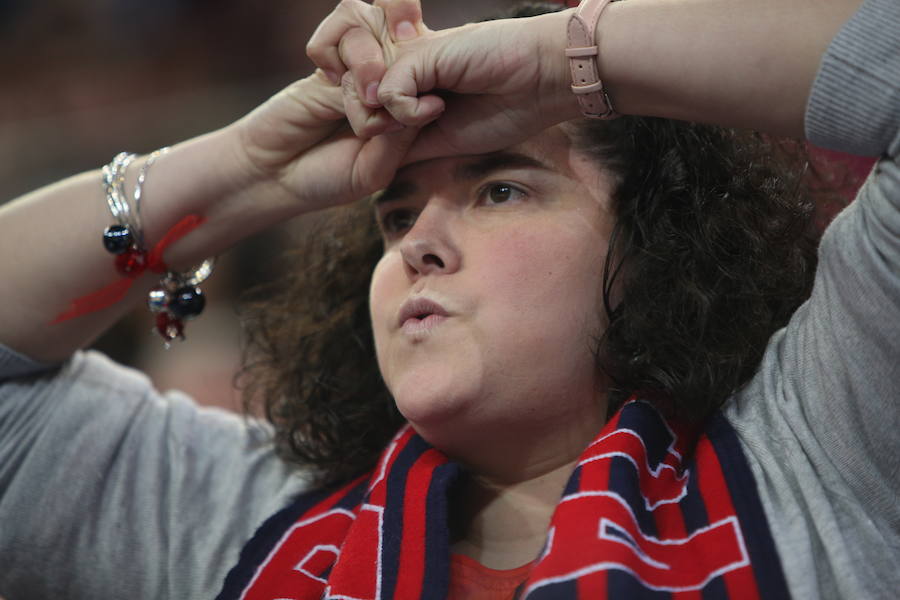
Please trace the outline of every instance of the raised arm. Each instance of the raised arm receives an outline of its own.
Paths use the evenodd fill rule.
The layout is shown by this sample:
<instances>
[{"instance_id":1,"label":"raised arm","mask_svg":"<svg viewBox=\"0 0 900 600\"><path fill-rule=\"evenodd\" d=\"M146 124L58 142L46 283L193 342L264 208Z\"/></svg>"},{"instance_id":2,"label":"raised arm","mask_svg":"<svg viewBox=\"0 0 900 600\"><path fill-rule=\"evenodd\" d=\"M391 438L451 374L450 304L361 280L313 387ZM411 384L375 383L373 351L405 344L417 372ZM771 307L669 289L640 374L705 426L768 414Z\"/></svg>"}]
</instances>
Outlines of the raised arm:
<instances>
[{"instance_id":1,"label":"raised arm","mask_svg":"<svg viewBox=\"0 0 900 600\"><path fill-rule=\"evenodd\" d=\"M601 78L618 113L671 118L750 128L768 133L802 137L806 104L822 55L841 25L853 14L861 0L763 0L754 3L741 0L642 0L610 3L602 13L595 33ZM360 69L362 62L371 63L370 52L361 51L358 31L341 39L340 32L350 31L340 9L322 26L310 45L310 56L322 67L342 74L349 65L348 105L356 104L358 110L350 114L351 123L360 135L375 135L391 122L372 120L380 105L402 124L416 126L435 121L418 139L409 161L465 151L489 151L526 138L551 125L580 116L581 111L570 89L566 26L574 9L523 19L492 21L424 34L410 41L394 42L380 22L377 9L357 0L345 0L341 7L357 16L357 27L365 28L381 43L389 68L382 80L377 70ZM380 82L376 104L360 101L373 83ZM428 94L436 90L458 92L449 96Z\"/></svg>"},{"instance_id":2,"label":"raised arm","mask_svg":"<svg viewBox=\"0 0 900 600\"><path fill-rule=\"evenodd\" d=\"M598 33L601 72L606 78L617 109L626 114L663 117L754 129L772 134L804 137L804 117L807 101L823 53L843 23L852 15L862 0L763 0L755 3L738 0L696 0L681 2L662 0L612 3L601 17Z\"/></svg>"},{"instance_id":3,"label":"raised arm","mask_svg":"<svg viewBox=\"0 0 900 600\"><path fill-rule=\"evenodd\" d=\"M387 184L416 131L412 129L361 141L346 128L341 92L320 72L291 85L242 120L221 130L178 145L157 160L146 176L141 210L147 247L152 248L175 224L190 214L206 219L202 225L169 247L162 258L171 268L184 269L226 249L243 237L302 213L352 201ZM118 279L113 258L101 245L102 231L114 221L106 204L99 171L82 174L27 195L0 208L0 276L5 284L0 312L0 342L32 358L49 362L62 360L87 343L144 298L160 276L146 273L131 287L127 297L109 307L53 324L54 317L67 309L72 301L101 289ZM126 189L130 194L146 156L129 166Z\"/></svg>"}]
</instances>

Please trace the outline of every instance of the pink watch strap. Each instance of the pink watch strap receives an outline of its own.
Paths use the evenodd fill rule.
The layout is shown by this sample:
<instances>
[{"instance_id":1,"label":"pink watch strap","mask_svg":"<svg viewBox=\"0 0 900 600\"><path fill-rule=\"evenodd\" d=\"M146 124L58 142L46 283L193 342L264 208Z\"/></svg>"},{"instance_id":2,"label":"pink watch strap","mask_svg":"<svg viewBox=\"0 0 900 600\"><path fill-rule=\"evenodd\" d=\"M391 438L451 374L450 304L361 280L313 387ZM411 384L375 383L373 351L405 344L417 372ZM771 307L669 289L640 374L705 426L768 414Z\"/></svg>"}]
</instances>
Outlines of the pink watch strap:
<instances>
[{"instance_id":1,"label":"pink watch strap","mask_svg":"<svg viewBox=\"0 0 900 600\"><path fill-rule=\"evenodd\" d=\"M595 42L595 32L600 15L611 0L582 0L569 22L567 28L568 45L565 54L569 58L572 78L571 89L576 95L585 117L604 119L611 119L619 116L615 111L599 77L598 56L598 48Z\"/></svg>"}]
</instances>

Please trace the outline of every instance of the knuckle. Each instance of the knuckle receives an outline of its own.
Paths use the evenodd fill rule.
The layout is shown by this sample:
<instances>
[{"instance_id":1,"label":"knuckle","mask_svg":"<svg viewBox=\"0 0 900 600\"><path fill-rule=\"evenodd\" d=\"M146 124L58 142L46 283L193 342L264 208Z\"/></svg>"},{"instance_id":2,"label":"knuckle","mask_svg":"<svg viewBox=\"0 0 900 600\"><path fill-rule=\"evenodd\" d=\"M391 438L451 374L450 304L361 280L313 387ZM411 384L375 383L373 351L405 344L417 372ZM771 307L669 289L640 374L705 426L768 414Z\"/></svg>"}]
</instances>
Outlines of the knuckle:
<instances>
[{"instance_id":1,"label":"knuckle","mask_svg":"<svg viewBox=\"0 0 900 600\"><path fill-rule=\"evenodd\" d=\"M390 84L390 83L383 80L379 88L378 93L379 101L386 105L396 105L402 101L403 97L399 90Z\"/></svg>"},{"instance_id":2,"label":"knuckle","mask_svg":"<svg viewBox=\"0 0 900 600\"><path fill-rule=\"evenodd\" d=\"M362 69L381 68L384 62L381 49L368 34L357 29L361 33L346 36L342 41L340 47L340 54L343 60L349 65L353 65Z\"/></svg>"},{"instance_id":3,"label":"knuckle","mask_svg":"<svg viewBox=\"0 0 900 600\"><path fill-rule=\"evenodd\" d=\"M306 44L305 51L307 56L314 61L321 56L322 52L321 47L316 41L311 40Z\"/></svg>"},{"instance_id":4,"label":"knuckle","mask_svg":"<svg viewBox=\"0 0 900 600\"><path fill-rule=\"evenodd\" d=\"M361 8L367 7L368 5L360 0L341 0L336 8L335 12L340 12L346 17L352 17L357 16Z\"/></svg>"}]
</instances>

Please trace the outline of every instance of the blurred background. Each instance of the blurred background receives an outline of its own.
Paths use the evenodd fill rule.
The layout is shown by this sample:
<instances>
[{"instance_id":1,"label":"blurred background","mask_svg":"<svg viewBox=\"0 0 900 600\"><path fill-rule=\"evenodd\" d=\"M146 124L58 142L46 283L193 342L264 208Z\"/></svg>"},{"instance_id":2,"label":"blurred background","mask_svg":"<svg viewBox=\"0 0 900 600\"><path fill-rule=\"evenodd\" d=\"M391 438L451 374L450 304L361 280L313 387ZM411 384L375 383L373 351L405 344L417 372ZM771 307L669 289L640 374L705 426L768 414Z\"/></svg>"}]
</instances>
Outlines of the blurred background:
<instances>
[{"instance_id":1,"label":"blurred background","mask_svg":"<svg viewBox=\"0 0 900 600\"><path fill-rule=\"evenodd\" d=\"M155 0L151 2L136 0L0 0L0 203L67 176L103 166L119 151L145 153L220 127L236 120L292 81L309 73L313 67L305 55L305 44L320 21L334 8L338 0ZM202 286L208 301L203 316L187 325L187 344L176 343L167 351L152 330L152 315L141 308L95 344L116 359L147 372L161 391L177 387L204 403L236 409L241 405L232 381L240 359L239 326L235 310L239 291L278 273L278 258L294 236L305 235L307 219L299 219L280 230L253 237L219 258L215 274ZM423 0L425 18L431 28L444 28L478 18L515 2L508 0Z\"/></svg>"},{"instance_id":2,"label":"blurred background","mask_svg":"<svg viewBox=\"0 0 900 600\"><path fill-rule=\"evenodd\" d=\"M337 0L157 0L150 2L135 0L0 0L0 203L72 174L104 165L120 150L143 153L226 125L252 109L282 87L312 70L303 49L314 28L333 8ZM152 316L141 308L99 341L96 346L122 362L145 370L161 390L178 387L204 403L238 409L240 401L231 381L239 363L239 327L234 308L240 291L279 272L278 258L294 236L307 235L303 218L273 232L254 237L221 257L215 274L204 286L208 301L204 316L188 324L186 344L175 343L167 352L152 330ZM434 29L455 25L490 14L514 0L423 0L426 22ZM855 168L864 173L866 162Z\"/></svg>"}]
</instances>

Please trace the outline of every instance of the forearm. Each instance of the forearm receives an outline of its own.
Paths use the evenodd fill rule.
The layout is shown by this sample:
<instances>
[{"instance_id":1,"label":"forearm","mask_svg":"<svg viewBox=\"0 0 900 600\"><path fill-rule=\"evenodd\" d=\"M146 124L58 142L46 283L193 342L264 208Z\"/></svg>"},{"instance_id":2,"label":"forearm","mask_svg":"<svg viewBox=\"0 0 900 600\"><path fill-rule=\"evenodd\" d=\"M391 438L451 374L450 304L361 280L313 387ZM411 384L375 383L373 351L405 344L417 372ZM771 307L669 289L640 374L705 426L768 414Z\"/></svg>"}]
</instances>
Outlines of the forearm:
<instances>
[{"instance_id":1,"label":"forearm","mask_svg":"<svg viewBox=\"0 0 900 600\"><path fill-rule=\"evenodd\" d=\"M144 185L141 210L147 249L153 248L176 224L191 214L203 219L201 225L165 248L162 258L167 267L178 272L226 249L247 236L301 214L353 201L386 186L416 135L415 129L361 141L346 130L341 91L318 72L289 86L248 115L225 129L175 146L152 166ZM159 277L148 273L135 281L126 298L103 310L53 323L73 302L118 280L113 256L105 251L100 239L104 228L115 221L107 209L99 171L75 177L12 202L0 210L0 272L5 292L0 312L0 342L39 361L59 361L87 343L147 295ZM130 166L126 192L132 194L144 157Z\"/></svg>"},{"instance_id":2,"label":"forearm","mask_svg":"<svg viewBox=\"0 0 900 600\"><path fill-rule=\"evenodd\" d=\"M0 309L0 342L38 360L49 361L61 360L93 339L124 314L145 299L148 291L159 279L159 274L147 273L135 280L126 297L108 308L53 324L54 318L68 308L73 300L99 290L121 278L114 269L114 257L103 248L101 237L104 228L114 222L107 206L99 170L82 174L39 190L0 208L0 270L4 283L4 301ZM209 218L209 223L173 245L164 257L168 264L183 267L202 259L204 252L216 252L229 242L228 236L213 232L221 218L216 218L215 203L239 188L229 170L235 161L227 156L229 145L225 140L231 134L226 130L176 146L159 160L148 173L141 210L147 246L152 247L172 225L188 214L196 214ZM131 193L144 158L139 158L129 168L126 189Z\"/></svg>"},{"instance_id":3,"label":"forearm","mask_svg":"<svg viewBox=\"0 0 900 600\"><path fill-rule=\"evenodd\" d=\"M596 33L601 77L618 113L655 116L753 129L779 135L803 137L803 118L809 93L822 56L832 38L860 4L860 0L763 0L754 3L741 0L629 0L610 4L601 15ZM548 17L547 33L556 30L555 41L546 41L549 52L561 57L565 43L564 26L570 11ZM568 90L569 76L565 57L547 69L555 70L561 105ZM578 106L570 99L565 113L577 117Z\"/></svg>"}]
</instances>

